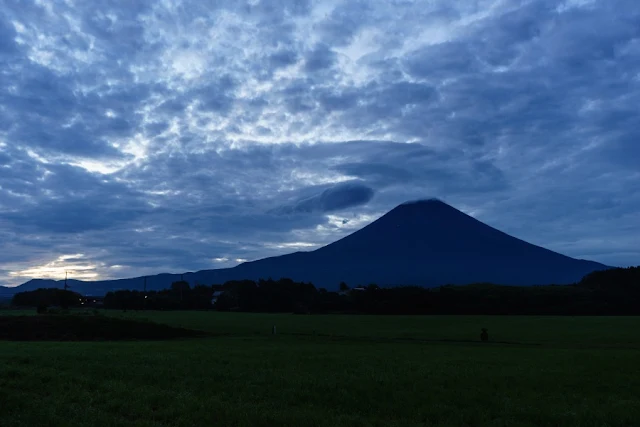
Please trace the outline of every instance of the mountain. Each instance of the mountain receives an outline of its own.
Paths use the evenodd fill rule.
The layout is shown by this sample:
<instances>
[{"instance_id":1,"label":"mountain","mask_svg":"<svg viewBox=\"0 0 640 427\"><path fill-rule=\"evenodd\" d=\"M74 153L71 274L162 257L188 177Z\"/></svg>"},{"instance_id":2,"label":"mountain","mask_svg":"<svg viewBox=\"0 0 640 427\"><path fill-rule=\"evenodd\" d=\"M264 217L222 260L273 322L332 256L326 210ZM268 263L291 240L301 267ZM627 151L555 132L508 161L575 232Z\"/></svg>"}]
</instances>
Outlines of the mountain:
<instances>
[{"instance_id":1,"label":"mountain","mask_svg":"<svg viewBox=\"0 0 640 427\"><path fill-rule=\"evenodd\" d=\"M514 285L570 284L577 281L590 272L611 268L595 262L571 258L513 237L483 223L441 201L432 199L403 203L369 225L331 244L310 252L299 252L244 263L232 268L185 273L183 278L190 283L213 284L233 280L287 277L297 281L313 282L317 287L336 289L341 281L354 285L375 283L382 286L415 285L429 287L447 284L465 284L483 282ZM139 278L91 282L69 281L71 289L84 294L100 295L115 289L143 289L144 278ZM164 289L182 276L175 274L161 274L147 278L147 289ZM63 281L32 280L14 289L19 291L36 289L40 287L63 287Z\"/></svg>"}]
</instances>

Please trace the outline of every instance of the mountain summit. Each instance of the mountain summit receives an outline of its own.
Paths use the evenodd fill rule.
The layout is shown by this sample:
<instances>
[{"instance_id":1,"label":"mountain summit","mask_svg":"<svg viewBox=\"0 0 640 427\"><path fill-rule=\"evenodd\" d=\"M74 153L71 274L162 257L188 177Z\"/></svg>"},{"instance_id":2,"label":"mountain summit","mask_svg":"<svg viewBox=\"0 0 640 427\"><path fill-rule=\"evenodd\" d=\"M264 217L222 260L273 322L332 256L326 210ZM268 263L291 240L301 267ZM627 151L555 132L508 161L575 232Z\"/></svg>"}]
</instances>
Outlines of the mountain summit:
<instances>
[{"instance_id":1,"label":"mountain summit","mask_svg":"<svg viewBox=\"0 0 640 427\"><path fill-rule=\"evenodd\" d=\"M185 281L212 284L233 280L287 277L297 281L311 282L320 287L335 289L341 281L354 285L375 283L382 286L405 285L432 286L486 282L514 285L563 284L574 283L590 272L610 268L596 262L574 259L518 239L489 226L437 199L428 199L401 204L371 224L331 244L310 252L300 252L243 263L233 268L201 271L184 275ZM74 282L75 291L87 294L97 294L116 289L142 289L142 278L98 282ZM181 276L170 274L149 277L149 289L165 288ZM59 282L48 281L47 286L60 286ZM36 284L32 281L20 287L30 288ZM41 288L45 281L38 281Z\"/></svg>"}]
</instances>

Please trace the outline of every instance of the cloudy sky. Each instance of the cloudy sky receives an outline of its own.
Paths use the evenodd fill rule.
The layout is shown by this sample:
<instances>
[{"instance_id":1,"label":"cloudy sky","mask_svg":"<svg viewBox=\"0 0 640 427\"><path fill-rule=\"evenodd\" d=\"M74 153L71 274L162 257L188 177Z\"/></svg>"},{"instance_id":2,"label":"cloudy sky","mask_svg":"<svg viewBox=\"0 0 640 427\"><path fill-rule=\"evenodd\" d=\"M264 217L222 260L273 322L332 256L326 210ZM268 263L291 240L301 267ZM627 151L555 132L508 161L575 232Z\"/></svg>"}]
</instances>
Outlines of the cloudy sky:
<instances>
[{"instance_id":1,"label":"cloudy sky","mask_svg":"<svg viewBox=\"0 0 640 427\"><path fill-rule=\"evenodd\" d=\"M111 278L232 266L244 260L319 247L362 227L403 201L434 196L507 233L566 254L619 266L640 265L640 4L637 0L442 0L322 1L308 0L228 1L0 0L0 284L16 285L34 277L64 277L65 268L76 278Z\"/></svg>"}]
</instances>

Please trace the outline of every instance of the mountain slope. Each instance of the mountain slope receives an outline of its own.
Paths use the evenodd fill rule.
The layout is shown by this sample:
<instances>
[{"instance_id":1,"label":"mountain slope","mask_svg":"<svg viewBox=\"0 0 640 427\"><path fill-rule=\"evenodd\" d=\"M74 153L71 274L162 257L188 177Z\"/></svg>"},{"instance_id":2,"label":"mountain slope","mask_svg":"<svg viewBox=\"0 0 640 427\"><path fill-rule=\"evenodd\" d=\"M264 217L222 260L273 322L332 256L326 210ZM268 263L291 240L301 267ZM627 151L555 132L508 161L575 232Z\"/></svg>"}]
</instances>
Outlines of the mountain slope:
<instances>
[{"instance_id":1,"label":"mountain slope","mask_svg":"<svg viewBox=\"0 0 640 427\"><path fill-rule=\"evenodd\" d=\"M353 286L359 284L437 286L447 284L463 284L482 282L517 285L554 284L574 283L592 271L610 268L599 263L571 258L512 237L477 220L438 200L426 200L402 204L364 228L331 244L311 252L301 252L244 263L229 269L208 270L184 274L184 279L192 283L213 284L232 280L288 277L298 281L309 281L320 287L335 289L342 280ZM72 282L72 289L85 294L100 294L112 289L142 289L143 278L136 278L97 282ZM149 277L147 289L162 289L179 279L181 275L165 274ZM45 282L31 281L19 287L22 291L41 285ZM62 286L62 282L47 281L47 286Z\"/></svg>"},{"instance_id":2,"label":"mountain slope","mask_svg":"<svg viewBox=\"0 0 640 427\"><path fill-rule=\"evenodd\" d=\"M462 284L485 281L502 284L527 285L556 283L563 284L575 282L591 271L608 268L602 264L571 258L528 243L508 235L477 220L438 200L427 200L400 205L370 225L336 242L312 252L299 253L242 264L234 269L251 278L281 275L333 287L342 280L352 284L376 283L380 285L412 284L424 286L436 286L449 283Z\"/></svg>"}]
</instances>

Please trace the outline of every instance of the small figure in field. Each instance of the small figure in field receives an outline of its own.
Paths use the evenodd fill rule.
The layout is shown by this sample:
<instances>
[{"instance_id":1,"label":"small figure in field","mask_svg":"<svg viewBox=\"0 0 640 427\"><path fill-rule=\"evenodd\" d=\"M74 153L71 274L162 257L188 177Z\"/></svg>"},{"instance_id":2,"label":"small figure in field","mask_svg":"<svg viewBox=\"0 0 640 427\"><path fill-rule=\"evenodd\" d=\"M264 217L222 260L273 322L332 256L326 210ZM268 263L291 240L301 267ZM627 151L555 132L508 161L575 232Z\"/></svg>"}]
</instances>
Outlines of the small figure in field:
<instances>
[{"instance_id":1,"label":"small figure in field","mask_svg":"<svg viewBox=\"0 0 640 427\"><path fill-rule=\"evenodd\" d=\"M482 342L487 342L489 338L488 333L488 332L487 328L482 328L482 331L480 337Z\"/></svg>"}]
</instances>

